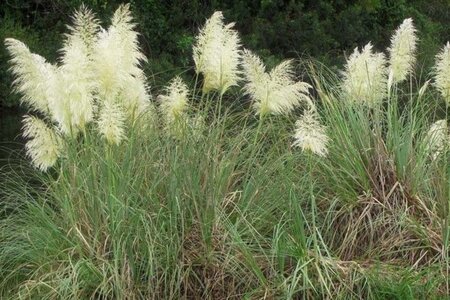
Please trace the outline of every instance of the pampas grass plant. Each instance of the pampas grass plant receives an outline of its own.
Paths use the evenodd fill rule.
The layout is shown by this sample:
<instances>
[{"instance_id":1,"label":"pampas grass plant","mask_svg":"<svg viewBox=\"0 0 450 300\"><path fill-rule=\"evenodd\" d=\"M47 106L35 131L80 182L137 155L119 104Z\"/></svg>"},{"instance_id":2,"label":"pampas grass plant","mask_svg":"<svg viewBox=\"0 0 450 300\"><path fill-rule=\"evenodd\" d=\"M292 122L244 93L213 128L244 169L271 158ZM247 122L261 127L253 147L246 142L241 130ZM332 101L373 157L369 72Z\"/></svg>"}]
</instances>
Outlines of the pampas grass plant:
<instances>
[{"instance_id":1,"label":"pampas grass plant","mask_svg":"<svg viewBox=\"0 0 450 300\"><path fill-rule=\"evenodd\" d=\"M388 49L389 55L389 86L407 79L407 76L413 71L416 60L417 39L416 32L412 19L410 18L404 20L402 24L400 25L392 36L391 41L391 45Z\"/></svg>"},{"instance_id":2,"label":"pampas grass plant","mask_svg":"<svg viewBox=\"0 0 450 300\"><path fill-rule=\"evenodd\" d=\"M450 42L447 43L442 49L436 56L435 75L435 85L448 105L450 105L450 75L449 77L450 71Z\"/></svg>"},{"instance_id":3,"label":"pampas grass plant","mask_svg":"<svg viewBox=\"0 0 450 300\"><path fill-rule=\"evenodd\" d=\"M308 83L297 80L294 60L286 60L268 72L261 59L247 49L242 51L238 34L231 24L226 25L218 11L201 28L194 47L195 78L192 85L176 76L153 102L141 64L145 62L128 4L118 7L107 29L103 29L91 11L83 7L77 12L65 40L60 61L52 65L15 39L6 39L15 86L29 112L24 121L25 150L32 161L11 162L0 170L0 298L9 299L369 299L441 298L449 295L450 179L447 114L435 123L441 112L436 95L445 97L445 49L437 57L435 83L405 84L404 79L414 70L415 29L407 19L393 36L387 65L382 52L376 52L370 43L350 56L344 71L336 74L314 60L307 64ZM432 85L441 93L433 93Z\"/></svg>"}]
</instances>

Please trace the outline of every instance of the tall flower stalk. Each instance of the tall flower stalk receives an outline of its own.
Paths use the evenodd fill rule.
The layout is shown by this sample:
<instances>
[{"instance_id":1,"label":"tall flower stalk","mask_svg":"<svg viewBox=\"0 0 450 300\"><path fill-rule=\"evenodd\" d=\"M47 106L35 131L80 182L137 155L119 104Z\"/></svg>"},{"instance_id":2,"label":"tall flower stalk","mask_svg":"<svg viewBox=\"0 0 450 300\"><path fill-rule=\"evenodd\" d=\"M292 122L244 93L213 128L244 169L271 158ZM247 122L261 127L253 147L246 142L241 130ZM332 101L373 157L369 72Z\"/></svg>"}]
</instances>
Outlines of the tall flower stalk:
<instances>
[{"instance_id":1,"label":"tall flower stalk","mask_svg":"<svg viewBox=\"0 0 450 300\"><path fill-rule=\"evenodd\" d=\"M11 71L15 78L13 85L15 91L21 94L21 102L27 106L31 110L44 114L49 114L49 98L51 93L50 88L50 82L54 77L55 67L49 63L42 57L31 52L25 44L17 40L10 38L6 38L5 43L7 49L11 55Z\"/></svg>"},{"instance_id":2,"label":"tall flower stalk","mask_svg":"<svg viewBox=\"0 0 450 300\"><path fill-rule=\"evenodd\" d=\"M240 48L241 44L239 36L237 31L233 29L235 23L224 24L224 18L222 12L216 11L206 22L206 23L197 36L195 44L193 48L193 57L195 64L196 73L204 75L203 90L205 94L216 89L222 96L231 86L236 86L240 78L239 66L240 62L241 54Z\"/></svg>"},{"instance_id":3,"label":"tall flower stalk","mask_svg":"<svg viewBox=\"0 0 450 300\"><path fill-rule=\"evenodd\" d=\"M413 70L416 59L416 53L417 41L416 30L414 26L412 18L406 18L403 22L397 29L391 38L391 44L388 49L389 55L389 76L388 85L389 87L406 79L407 77Z\"/></svg>"},{"instance_id":4,"label":"tall flower stalk","mask_svg":"<svg viewBox=\"0 0 450 300\"><path fill-rule=\"evenodd\" d=\"M447 106L450 106L450 42L447 43L443 48L436 56L436 63L434 69L434 84L446 102Z\"/></svg>"},{"instance_id":5,"label":"tall flower stalk","mask_svg":"<svg viewBox=\"0 0 450 300\"><path fill-rule=\"evenodd\" d=\"M98 129L102 137L110 144L115 145L119 145L125 138L125 124L126 116L124 111L122 107L117 103L111 101L107 101L101 106L97 124L98 122Z\"/></svg>"},{"instance_id":6,"label":"tall flower stalk","mask_svg":"<svg viewBox=\"0 0 450 300\"><path fill-rule=\"evenodd\" d=\"M243 59L243 67L246 79L246 83L244 87L245 94L249 95L253 101L253 107L255 111L261 118L268 114L287 114L297 107L300 103L304 101L311 107L313 106L309 93L311 87L308 83L295 80L293 64L292 60L288 60L284 61L267 73L266 68L260 58L248 50L244 50Z\"/></svg>"},{"instance_id":7,"label":"tall flower stalk","mask_svg":"<svg viewBox=\"0 0 450 300\"><path fill-rule=\"evenodd\" d=\"M356 47L348 59L343 74L344 76L342 84L342 88L347 100L352 102L365 104L370 107L374 107L378 106L386 95L386 61L384 55L381 53L374 53L372 50L373 46L370 42L360 51Z\"/></svg>"},{"instance_id":8,"label":"tall flower stalk","mask_svg":"<svg viewBox=\"0 0 450 300\"><path fill-rule=\"evenodd\" d=\"M180 77L177 76L171 81L166 89L166 93L157 97L159 101L164 123L167 129L170 129L179 126L181 121L186 121L186 112L188 108L188 102L189 90L187 86Z\"/></svg>"},{"instance_id":9,"label":"tall flower stalk","mask_svg":"<svg viewBox=\"0 0 450 300\"><path fill-rule=\"evenodd\" d=\"M145 76L141 68L141 63L146 62L146 58L140 49L138 41L139 34L135 30L135 28L128 5L123 5L117 9L112 18L112 24L107 30L103 29L98 33L98 40L94 47L93 57L98 88L98 96L100 101L114 101L124 108L128 116L133 118L146 111L151 111L150 95Z\"/></svg>"},{"instance_id":10,"label":"tall flower stalk","mask_svg":"<svg viewBox=\"0 0 450 300\"><path fill-rule=\"evenodd\" d=\"M299 147L304 151L308 151L319 156L324 157L328 154L328 146L329 138L326 133L326 128L322 125L320 123L318 119L317 112L314 110L310 109L305 111L303 116L296 122L296 127L294 137L295 141L294 141L293 145Z\"/></svg>"},{"instance_id":11,"label":"tall flower stalk","mask_svg":"<svg viewBox=\"0 0 450 300\"><path fill-rule=\"evenodd\" d=\"M444 120L439 120L432 124L426 136L426 148L429 154L434 160L438 158L450 145L450 136L448 127L447 120L443 119Z\"/></svg>"},{"instance_id":12,"label":"tall flower stalk","mask_svg":"<svg viewBox=\"0 0 450 300\"><path fill-rule=\"evenodd\" d=\"M52 97L50 103L54 111L54 116L59 125L61 131L66 134L74 134L79 130L84 131L86 125L93 120L94 108L95 79L92 58L93 45L96 43L96 37L99 27L98 22L92 12L83 7L75 14L74 21L74 26L69 26L70 32L66 37L62 50L61 66L58 69L58 73L56 78L58 87L57 97Z\"/></svg>"},{"instance_id":13,"label":"tall flower stalk","mask_svg":"<svg viewBox=\"0 0 450 300\"><path fill-rule=\"evenodd\" d=\"M55 164L61 153L62 142L61 139L53 128L49 127L43 120L33 116L26 115L23 120L23 136L28 139L25 145L27 153L36 167L42 171L45 171Z\"/></svg>"}]
</instances>

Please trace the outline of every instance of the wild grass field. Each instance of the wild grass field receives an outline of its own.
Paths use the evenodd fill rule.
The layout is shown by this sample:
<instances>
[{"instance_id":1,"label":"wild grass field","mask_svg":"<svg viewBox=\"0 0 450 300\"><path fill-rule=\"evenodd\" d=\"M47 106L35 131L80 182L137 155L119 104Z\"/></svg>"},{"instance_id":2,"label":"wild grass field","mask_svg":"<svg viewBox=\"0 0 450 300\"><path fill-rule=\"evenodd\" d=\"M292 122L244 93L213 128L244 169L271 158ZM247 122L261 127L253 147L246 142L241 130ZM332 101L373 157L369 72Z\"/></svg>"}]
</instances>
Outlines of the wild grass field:
<instances>
[{"instance_id":1,"label":"wild grass field","mask_svg":"<svg viewBox=\"0 0 450 300\"><path fill-rule=\"evenodd\" d=\"M146 59L139 47L139 38L127 4L117 9L108 27L102 28L91 11L83 7L76 13L65 37L58 64L51 64L16 39L6 39L15 88L29 112L22 120L27 159L10 160L0 171L0 299L442 299L450 296L449 270L450 212L450 136L448 127L450 98L450 44L445 44L436 56L436 66L430 74L421 73L414 20L406 19L392 35L390 48L378 53L370 42L351 53L343 70L336 74L316 60L287 60L270 69L240 42L239 33L216 11L200 29L193 49L194 77L188 82L176 76L163 91L151 91L141 66Z\"/></svg>"}]
</instances>

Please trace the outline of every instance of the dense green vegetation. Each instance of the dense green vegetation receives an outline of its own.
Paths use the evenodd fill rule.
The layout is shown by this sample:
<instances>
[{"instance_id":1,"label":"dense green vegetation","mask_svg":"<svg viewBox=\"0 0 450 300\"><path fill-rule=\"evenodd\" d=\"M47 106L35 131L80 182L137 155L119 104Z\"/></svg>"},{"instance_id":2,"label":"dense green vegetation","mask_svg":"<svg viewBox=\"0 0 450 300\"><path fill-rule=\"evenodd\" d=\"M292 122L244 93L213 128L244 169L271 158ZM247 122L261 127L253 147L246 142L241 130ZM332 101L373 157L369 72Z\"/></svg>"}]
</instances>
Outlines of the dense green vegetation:
<instances>
[{"instance_id":1,"label":"dense green vegetation","mask_svg":"<svg viewBox=\"0 0 450 300\"><path fill-rule=\"evenodd\" d=\"M344 56L356 46L372 41L377 48L381 49L387 46L391 32L404 18L413 17L419 30L421 67L427 68L431 65L433 56L450 35L450 6L448 0L368 0L340 1L316 0L284 1L278 0L192 1L176 0L172 1L134 0L130 1L142 40L144 51L150 60L146 68L148 73L153 73L155 77L150 77L151 85L156 89L175 74L192 66L191 47L196 30L214 10L222 10L227 18L234 20L244 42L248 48L256 50L271 65L286 57L313 57L331 66L343 64ZM17 38L26 42L34 52L43 55L52 61L56 59L55 53L60 47L61 36L74 10L84 3L93 9L104 22L123 0L43 0L39 1L27 0L8 0L0 3L0 40L9 37ZM3 106L17 105L18 98L10 93L11 77L7 71L7 54L4 48L0 46L0 100Z\"/></svg>"}]
</instances>

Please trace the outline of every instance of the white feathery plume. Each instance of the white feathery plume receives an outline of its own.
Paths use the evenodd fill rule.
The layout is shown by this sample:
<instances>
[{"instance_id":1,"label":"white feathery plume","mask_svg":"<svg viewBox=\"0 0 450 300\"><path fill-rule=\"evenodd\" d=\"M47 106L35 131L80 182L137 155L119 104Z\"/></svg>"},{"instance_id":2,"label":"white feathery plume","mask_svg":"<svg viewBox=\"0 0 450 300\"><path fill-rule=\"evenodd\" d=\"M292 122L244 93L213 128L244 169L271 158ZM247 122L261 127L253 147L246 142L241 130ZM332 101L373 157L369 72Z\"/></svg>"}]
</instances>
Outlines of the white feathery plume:
<instances>
[{"instance_id":1,"label":"white feathery plume","mask_svg":"<svg viewBox=\"0 0 450 300\"><path fill-rule=\"evenodd\" d=\"M309 90L311 87L308 83L302 82L296 82L294 78L294 72L291 60L287 60L281 63L277 66L268 74L264 65L260 58L248 50L244 50L242 64L247 82L244 87L245 93L251 97L253 101L253 106L257 114L261 116L268 114L286 114L290 112L303 101L307 102L311 108L314 106L309 95Z\"/></svg>"},{"instance_id":2,"label":"white feathery plume","mask_svg":"<svg viewBox=\"0 0 450 300\"><path fill-rule=\"evenodd\" d=\"M46 125L46 123L39 118L26 115L23 120L23 136L28 139L25 145L27 155L31 158L33 165L42 171L45 171L55 164L61 152L61 140L54 130Z\"/></svg>"},{"instance_id":3,"label":"white feathery plume","mask_svg":"<svg viewBox=\"0 0 450 300\"><path fill-rule=\"evenodd\" d=\"M118 51L119 46L116 46L118 38L114 36L102 28L98 35L98 40L94 47L93 57L95 69L95 75L98 82L98 97L102 100L109 98L114 98L118 93L120 86L121 78L127 72L120 67L120 56L123 54Z\"/></svg>"},{"instance_id":4,"label":"white feathery plume","mask_svg":"<svg viewBox=\"0 0 450 300\"><path fill-rule=\"evenodd\" d=\"M389 55L389 79L388 83L390 88L392 84L400 82L406 79L407 77L413 70L416 59L415 55L417 44L416 30L413 24L412 18L406 18L403 22L397 29L391 38L391 45L388 49Z\"/></svg>"},{"instance_id":5,"label":"white feathery plume","mask_svg":"<svg viewBox=\"0 0 450 300\"><path fill-rule=\"evenodd\" d=\"M71 124L71 116L69 107L68 102L69 104L70 99L65 98L66 96L65 83L61 74L61 68L55 67L54 72L47 78L48 82L47 85L49 86L48 93L49 114L50 118L56 125L60 133L70 136L74 135L78 132L77 128L73 128Z\"/></svg>"},{"instance_id":6,"label":"white feathery plume","mask_svg":"<svg viewBox=\"0 0 450 300\"><path fill-rule=\"evenodd\" d=\"M450 105L450 42L447 43L443 48L436 56L436 64L434 68L435 76L435 80L434 84L443 97L447 104Z\"/></svg>"},{"instance_id":7,"label":"white feathery plume","mask_svg":"<svg viewBox=\"0 0 450 300\"><path fill-rule=\"evenodd\" d=\"M95 75L93 69L92 56L93 46L96 40L96 35L99 27L94 17L90 11L83 7L76 14L74 18L74 26L68 28L72 31L66 35L66 39L62 51L62 64L59 69L59 79L60 93L51 105L58 110L58 116L56 116L61 129L65 134L76 133L79 129L83 130L86 124L93 120L94 108Z\"/></svg>"},{"instance_id":8,"label":"white feathery plume","mask_svg":"<svg viewBox=\"0 0 450 300\"><path fill-rule=\"evenodd\" d=\"M151 101L151 96L149 91L149 87L146 82L146 78L144 72L140 72L133 76L127 76L122 79L122 87L119 94L118 98L121 99L121 102L128 116L131 120L135 120L138 117L144 112L148 113L153 111L154 109L153 105Z\"/></svg>"},{"instance_id":9,"label":"white feathery plume","mask_svg":"<svg viewBox=\"0 0 450 300\"><path fill-rule=\"evenodd\" d=\"M125 123L126 115L122 107L118 104L111 101L105 101L100 109L99 116L97 121L98 129L102 137L105 138L108 143L111 144L119 145L125 137Z\"/></svg>"},{"instance_id":10,"label":"white feathery plume","mask_svg":"<svg viewBox=\"0 0 450 300\"><path fill-rule=\"evenodd\" d=\"M188 87L181 78L177 76L171 81L166 89L166 94L158 96L162 113L163 114L165 123L169 126L181 118L183 118L185 113L188 108L188 99L189 91Z\"/></svg>"},{"instance_id":11,"label":"white feathery plume","mask_svg":"<svg viewBox=\"0 0 450 300\"><path fill-rule=\"evenodd\" d=\"M310 109L310 110L305 111L304 115L296 122L296 127L294 137L296 141L292 145L299 147L304 151L310 151L315 154L319 156L325 157L328 152L327 147L329 139L326 133L326 128L319 122L317 114L315 111Z\"/></svg>"},{"instance_id":12,"label":"white feathery plume","mask_svg":"<svg viewBox=\"0 0 450 300\"><path fill-rule=\"evenodd\" d=\"M65 35L69 41L72 37L73 38L81 39L87 47L90 55L93 50L97 37L98 32L100 29L99 21L92 12L92 11L83 5L81 5L80 9L76 11L72 18L73 22L72 26L68 26L70 34Z\"/></svg>"},{"instance_id":13,"label":"white feathery plume","mask_svg":"<svg viewBox=\"0 0 450 300\"><path fill-rule=\"evenodd\" d=\"M26 104L32 109L47 115L49 114L49 81L55 69L51 64L46 62L44 58L36 54L31 53L27 46L23 43L17 40L8 37L5 41L6 47L12 57L10 61L12 64L11 70L15 77L13 84L18 92L22 94L21 102Z\"/></svg>"},{"instance_id":14,"label":"white feathery plume","mask_svg":"<svg viewBox=\"0 0 450 300\"><path fill-rule=\"evenodd\" d=\"M94 47L93 56L95 71L98 82L98 95L101 101L110 101L113 99L119 98L126 109L131 108L135 109L134 105L126 102L130 101L135 101L135 98L131 100L126 97L118 97L122 90L125 89L124 95L128 95L135 88L142 92L145 85L145 79L140 68L140 63L147 60L139 48L138 39L138 33L134 30L135 24L133 23L128 4L126 5L121 5L116 11L113 17L111 26L106 30L102 29L98 35L98 39ZM139 99L145 98L148 96L144 96Z\"/></svg>"},{"instance_id":15,"label":"white feathery plume","mask_svg":"<svg viewBox=\"0 0 450 300\"><path fill-rule=\"evenodd\" d=\"M6 39L5 43L12 57L12 71L16 78L14 84L17 90L23 95L22 100L33 110L40 112L55 124L55 128L48 127L45 122L35 117L27 116L24 120L24 136L29 139L26 145L27 152L34 164L41 170L45 170L54 165L61 151L62 138L60 134L73 134L82 129L97 116L96 124L101 135L109 143L118 145L125 137L125 122L127 115L133 118L144 112L154 112L144 74L139 64L146 59L138 47L138 34L134 29L128 5L123 5L115 13L112 19L112 25L106 30L102 30L91 12L83 7L75 14L74 23L66 37L62 52L61 64L58 68L48 63L40 55L32 54L22 42L12 39Z\"/></svg>"},{"instance_id":16,"label":"white feathery plume","mask_svg":"<svg viewBox=\"0 0 450 300\"><path fill-rule=\"evenodd\" d=\"M111 39L117 42L115 45L118 49L121 55L117 57L120 60L115 63L118 63L117 68L123 68L128 74L135 75L139 75L141 71L139 67L141 63L147 61L145 56L140 49L138 41L139 33L134 30L136 26L131 15L130 4L126 4L120 6L113 15L112 20L112 24L108 30L109 35Z\"/></svg>"},{"instance_id":17,"label":"white feathery plume","mask_svg":"<svg viewBox=\"0 0 450 300\"><path fill-rule=\"evenodd\" d=\"M443 120L439 120L432 124L426 136L426 144L427 142L426 148L428 152L434 160L442 153L444 152L446 148L450 145L450 137L449 135L447 122L444 118Z\"/></svg>"},{"instance_id":18,"label":"white feathery plume","mask_svg":"<svg viewBox=\"0 0 450 300\"><path fill-rule=\"evenodd\" d=\"M373 47L370 42L360 51L356 47L354 51L347 60L347 61L343 75L342 89L348 100L353 102L366 104L370 107L373 107L380 103L386 95L386 63L384 55L381 53L373 53L372 49Z\"/></svg>"},{"instance_id":19,"label":"white feathery plume","mask_svg":"<svg viewBox=\"0 0 450 300\"><path fill-rule=\"evenodd\" d=\"M206 22L204 26L200 31L196 38L196 42L193 48L193 57L196 67L197 74L202 73L204 77L203 91L208 92L212 90L216 90L223 94L230 87L236 85L240 78L240 74L238 68L240 61L241 52L239 49L241 45L239 36L237 31L233 29L235 23L224 24L222 12L216 11Z\"/></svg>"}]
</instances>

